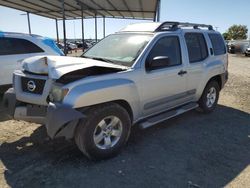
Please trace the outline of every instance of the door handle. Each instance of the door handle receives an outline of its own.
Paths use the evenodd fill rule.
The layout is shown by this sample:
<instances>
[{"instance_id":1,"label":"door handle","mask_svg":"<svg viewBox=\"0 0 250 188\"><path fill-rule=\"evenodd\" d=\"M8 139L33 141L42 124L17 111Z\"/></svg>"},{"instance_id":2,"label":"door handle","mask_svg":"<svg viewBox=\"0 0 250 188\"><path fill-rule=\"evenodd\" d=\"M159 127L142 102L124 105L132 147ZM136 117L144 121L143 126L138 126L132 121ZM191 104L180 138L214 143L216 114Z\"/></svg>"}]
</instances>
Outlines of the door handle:
<instances>
[{"instance_id":1,"label":"door handle","mask_svg":"<svg viewBox=\"0 0 250 188\"><path fill-rule=\"evenodd\" d=\"M187 71L180 70L182 71L178 72L178 75L183 76L181 75L187 74Z\"/></svg>"}]
</instances>

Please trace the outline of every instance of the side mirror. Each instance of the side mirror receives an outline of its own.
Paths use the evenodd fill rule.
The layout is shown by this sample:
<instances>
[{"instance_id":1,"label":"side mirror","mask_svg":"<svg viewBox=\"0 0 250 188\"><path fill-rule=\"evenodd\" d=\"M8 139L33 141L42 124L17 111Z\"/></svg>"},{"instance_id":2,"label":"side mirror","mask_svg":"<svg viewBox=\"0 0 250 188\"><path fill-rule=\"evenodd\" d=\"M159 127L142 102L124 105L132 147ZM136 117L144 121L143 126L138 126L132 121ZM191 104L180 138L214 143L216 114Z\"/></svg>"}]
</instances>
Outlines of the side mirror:
<instances>
[{"instance_id":1,"label":"side mirror","mask_svg":"<svg viewBox=\"0 0 250 188\"><path fill-rule=\"evenodd\" d=\"M166 67L170 65L170 60L168 56L156 56L158 57L154 57L153 60L151 60L148 64L147 68L150 70L153 70Z\"/></svg>"}]
</instances>

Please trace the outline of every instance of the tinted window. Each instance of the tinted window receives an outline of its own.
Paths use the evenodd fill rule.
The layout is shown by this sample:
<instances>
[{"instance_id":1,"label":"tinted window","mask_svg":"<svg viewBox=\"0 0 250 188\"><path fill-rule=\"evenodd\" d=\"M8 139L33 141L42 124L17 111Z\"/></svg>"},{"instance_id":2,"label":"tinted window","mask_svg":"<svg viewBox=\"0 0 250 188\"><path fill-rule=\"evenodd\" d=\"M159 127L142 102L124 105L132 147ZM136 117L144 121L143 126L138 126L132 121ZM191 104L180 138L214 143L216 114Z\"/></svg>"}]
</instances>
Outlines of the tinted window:
<instances>
[{"instance_id":1,"label":"tinted window","mask_svg":"<svg viewBox=\"0 0 250 188\"><path fill-rule=\"evenodd\" d=\"M207 47L205 39L203 35L204 34L198 33L186 33L185 36L185 38L188 50L189 57L190 63L198 62L204 60L208 55Z\"/></svg>"},{"instance_id":2,"label":"tinted window","mask_svg":"<svg viewBox=\"0 0 250 188\"><path fill-rule=\"evenodd\" d=\"M11 38L3 37L5 38L0 38L0 55L7 55L20 54L35 53L44 52L41 48L31 42L24 39Z\"/></svg>"},{"instance_id":3,"label":"tinted window","mask_svg":"<svg viewBox=\"0 0 250 188\"><path fill-rule=\"evenodd\" d=\"M211 41L214 53L214 55L219 55L224 54L226 53L226 49L224 41L221 35L219 34L209 34L209 37Z\"/></svg>"},{"instance_id":4,"label":"tinted window","mask_svg":"<svg viewBox=\"0 0 250 188\"><path fill-rule=\"evenodd\" d=\"M170 61L169 67L170 66L172 66L181 64L181 52L179 40L177 36L171 36L169 37L164 37L158 40L152 49L147 59L147 63L148 62L152 61L155 57L160 56L168 56Z\"/></svg>"}]
</instances>

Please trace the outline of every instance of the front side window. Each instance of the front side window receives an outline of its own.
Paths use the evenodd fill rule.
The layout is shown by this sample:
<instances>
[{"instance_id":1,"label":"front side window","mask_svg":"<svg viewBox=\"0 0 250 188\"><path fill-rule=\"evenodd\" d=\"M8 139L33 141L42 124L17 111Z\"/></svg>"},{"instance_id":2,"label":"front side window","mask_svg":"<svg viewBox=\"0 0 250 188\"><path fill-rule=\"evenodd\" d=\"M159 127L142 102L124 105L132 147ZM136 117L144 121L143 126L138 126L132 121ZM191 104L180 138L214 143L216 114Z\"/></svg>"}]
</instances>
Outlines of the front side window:
<instances>
[{"instance_id":1,"label":"front side window","mask_svg":"<svg viewBox=\"0 0 250 188\"><path fill-rule=\"evenodd\" d=\"M190 63L193 63L202 61L208 57L208 52L206 42L204 37L202 33L186 33L185 35L185 39L188 51L189 57L189 58Z\"/></svg>"},{"instance_id":2,"label":"front side window","mask_svg":"<svg viewBox=\"0 0 250 188\"><path fill-rule=\"evenodd\" d=\"M181 58L181 52L179 38L176 36L166 36L168 37L164 37L158 40L151 50L147 59L147 62L151 62L154 58L158 57L162 57L164 56L169 58L169 64L168 62L167 66L172 66L179 65L182 63Z\"/></svg>"},{"instance_id":3,"label":"front side window","mask_svg":"<svg viewBox=\"0 0 250 188\"><path fill-rule=\"evenodd\" d=\"M214 52L214 55L221 55L226 53L226 49L224 41L221 35L220 34L212 33L214 34L210 33L212 34L208 34L211 41Z\"/></svg>"},{"instance_id":4,"label":"front side window","mask_svg":"<svg viewBox=\"0 0 250 188\"><path fill-rule=\"evenodd\" d=\"M151 39L153 35L149 34L112 34L114 35L110 35L102 40L87 51L81 56L85 58L89 58L106 61L114 64L123 65L129 67L131 67L144 48L150 40Z\"/></svg>"},{"instance_id":5,"label":"front side window","mask_svg":"<svg viewBox=\"0 0 250 188\"><path fill-rule=\"evenodd\" d=\"M44 52L42 49L33 43L27 40L23 39L12 38L6 37L2 37L4 38L0 38L0 55L7 55L22 54L37 53Z\"/></svg>"}]
</instances>

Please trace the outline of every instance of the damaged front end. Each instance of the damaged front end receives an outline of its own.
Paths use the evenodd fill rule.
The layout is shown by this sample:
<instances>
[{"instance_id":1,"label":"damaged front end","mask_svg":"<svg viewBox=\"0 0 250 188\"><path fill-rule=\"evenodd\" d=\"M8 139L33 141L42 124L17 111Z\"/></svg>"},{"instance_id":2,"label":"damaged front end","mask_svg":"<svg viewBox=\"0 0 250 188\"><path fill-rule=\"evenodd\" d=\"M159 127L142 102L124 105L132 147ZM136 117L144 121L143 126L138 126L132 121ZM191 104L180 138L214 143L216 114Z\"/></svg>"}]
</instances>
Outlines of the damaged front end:
<instances>
[{"instance_id":1,"label":"damaged front end","mask_svg":"<svg viewBox=\"0 0 250 188\"><path fill-rule=\"evenodd\" d=\"M67 84L73 82L77 80L85 78L91 76L103 75L113 73L119 72L123 70L125 70L120 68L114 67L116 68L110 67L103 67L97 66L93 66L91 67L90 67L73 71L65 74L55 81L58 83L65 84Z\"/></svg>"},{"instance_id":2,"label":"damaged front end","mask_svg":"<svg viewBox=\"0 0 250 188\"><path fill-rule=\"evenodd\" d=\"M14 89L12 88L5 93L3 100L3 105L5 113L11 118L19 120L41 124L45 124L47 130L47 134L48 134L50 138L63 137L67 139L73 138L75 129L79 120L85 117L82 113L68 106L61 104L57 104L51 103L47 106L30 104L24 103L16 99L16 95Z\"/></svg>"},{"instance_id":3,"label":"damaged front end","mask_svg":"<svg viewBox=\"0 0 250 188\"><path fill-rule=\"evenodd\" d=\"M16 94L14 88L11 88L5 92L3 99L3 106L5 114L11 118L18 120L22 120L24 121L36 123L40 124L44 124L45 123L45 119L46 111L47 107L43 105L38 105L26 103L19 101L16 98Z\"/></svg>"},{"instance_id":4,"label":"damaged front end","mask_svg":"<svg viewBox=\"0 0 250 188\"><path fill-rule=\"evenodd\" d=\"M50 103L47 109L46 122L46 124L47 132L50 138L60 137L62 136L66 138L67 139L72 139L74 135L74 131L80 119L84 118L85 116L80 112L68 106L62 104L58 104Z\"/></svg>"},{"instance_id":5,"label":"damaged front end","mask_svg":"<svg viewBox=\"0 0 250 188\"><path fill-rule=\"evenodd\" d=\"M4 96L4 107L7 114L14 119L46 125L48 135L52 138L63 136L68 139L73 138L75 128L80 119L84 118L83 114L72 107L73 105L64 103L64 98L72 91L72 87L68 87L70 83L89 77L114 73L127 69L123 66L116 65L91 59L53 56L35 56L24 60L23 65L23 70L15 71L13 77L13 88L7 91Z\"/></svg>"}]
</instances>

